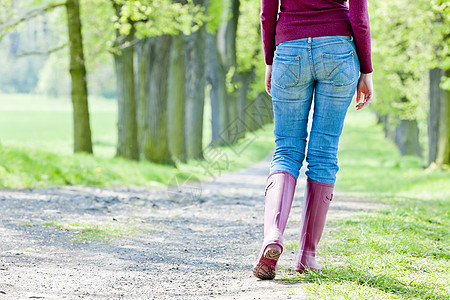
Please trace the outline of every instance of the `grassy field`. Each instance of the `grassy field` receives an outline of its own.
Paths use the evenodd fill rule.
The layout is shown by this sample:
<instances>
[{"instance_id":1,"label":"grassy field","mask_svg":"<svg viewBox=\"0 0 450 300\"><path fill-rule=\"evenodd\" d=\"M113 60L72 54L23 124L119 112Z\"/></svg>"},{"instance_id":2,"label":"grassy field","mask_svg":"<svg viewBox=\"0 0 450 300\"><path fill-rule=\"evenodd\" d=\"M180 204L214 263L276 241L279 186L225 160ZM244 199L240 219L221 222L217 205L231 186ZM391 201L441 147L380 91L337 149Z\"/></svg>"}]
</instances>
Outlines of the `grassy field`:
<instances>
[{"instance_id":1,"label":"grassy field","mask_svg":"<svg viewBox=\"0 0 450 300\"><path fill-rule=\"evenodd\" d=\"M22 188L70 185L107 186L156 186L170 183L176 177L181 180L188 179L203 179L212 175L249 166L266 157L274 146L272 137L273 125L269 124L263 128L247 136L239 145L239 151L245 146L245 151L236 153L237 146L230 148L225 147L216 149L206 148L210 131L210 121L206 117L204 135L206 161L200 162L192 160L187 163L178 163L177 167L154 164L148 161L134 162L114 157L117 134L116 122L117 118L117 109L114 101L94 98L90 99L91 122L94 152L94 156L82 154L72 155L72 128L71 105L69 99L49 99L43 96L23 95L0 95L0 188ZM205 110L206 116L209 110Z\"/></svg>"},{"instance_id":2,"label":"grassy field","mask_svg":"<svg viewBox=\"0 0 450 300\"><path fill-rule=\"evenodd\" d=\"M337 188L343 190L351 192L363 192L368 193L402 195L413 198L417 197L431 199L444 198L450 199L450 170L430 169L425 169L422 158L410 156L401 156L393 143L385 139L381 125L375 125L376 121L373 114L354 112L350 110L341 140L339 155L340 172L338 175Z\"/></svg>"},{"instance_id":3,"label":"grassy field","mask_svg":"<svg viewBox=\"0 0 450 300\"><path fill-rule=\"evenodd\" d=\"M70 100L65 98L59 99L36 95L0 95L0 141L4 146L13 145L19 145L25 147L37 149L58 154L71 154L73 150L73 135L72 112ZM96 156L105 157L112 157L115 152L115 146L117 139L116 127L117 117L117 106L115 101L95 98L90 99L90 110L91 126L94 152Z\"/></svg>"},{"instance_id":4,"label":"grassy field","mask_svg":"<svg viewBox=\"0 0 450 300\"><path fill-rule=\"evenodd\" d=\"M338 197L350 197L356 200L367 199L383 203L387 208L371 212L363 212L349 218L328 220L326 228L333 228L323 236L319 250L322 265L326 266L323 272L304 275L294 274L293 270L280 270L280 277L287 282L302 282L311 299L450 299L450 171L426 170L421 165L422 159L411 157L401 157L393 144L384 138L381 126L375 124L374 116L366 112L354 112L350 110L341 141L339 157L340 170L337 183ZM297 250L298 244L295 240L287 243L288 249Z\"/></svg>"}]
</instances>

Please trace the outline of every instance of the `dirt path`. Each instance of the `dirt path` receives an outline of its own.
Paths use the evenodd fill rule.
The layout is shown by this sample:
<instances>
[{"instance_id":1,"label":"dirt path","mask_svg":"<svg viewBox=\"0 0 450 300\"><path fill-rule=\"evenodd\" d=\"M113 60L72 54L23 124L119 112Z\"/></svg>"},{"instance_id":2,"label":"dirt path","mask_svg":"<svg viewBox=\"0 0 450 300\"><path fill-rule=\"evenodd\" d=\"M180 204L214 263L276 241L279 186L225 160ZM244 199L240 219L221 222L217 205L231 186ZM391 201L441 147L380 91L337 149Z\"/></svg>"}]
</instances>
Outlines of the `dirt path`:
<instances>
[{"instance_id":1,"label":"dirt path","mask_svg":"<svg viewBox=\"0 0 450 300\"><path fill-rule=\"evenodd\" d=\"M307 299L301 283L289 284L280 280L262 281L253 278L251 271L262 241L262 231L264 200L263 195L269 163L267 159L251 168L223 175L190 187L183 185L181 191L162 189L123 188L111 189L65 187L60 189L0 190L1 223L0 228L0 299L256 299ZM285 241L295 241L298 235L304 184L304 175L300 176L289 224L285 236ZM375 206L371 202L346 200L337 192L328 217L333 218ZM286 269L294 265L295 253L286 250L280 261L280 266ZM102 237L101 241L91 237Z\"/></svg>"}]
</instances>

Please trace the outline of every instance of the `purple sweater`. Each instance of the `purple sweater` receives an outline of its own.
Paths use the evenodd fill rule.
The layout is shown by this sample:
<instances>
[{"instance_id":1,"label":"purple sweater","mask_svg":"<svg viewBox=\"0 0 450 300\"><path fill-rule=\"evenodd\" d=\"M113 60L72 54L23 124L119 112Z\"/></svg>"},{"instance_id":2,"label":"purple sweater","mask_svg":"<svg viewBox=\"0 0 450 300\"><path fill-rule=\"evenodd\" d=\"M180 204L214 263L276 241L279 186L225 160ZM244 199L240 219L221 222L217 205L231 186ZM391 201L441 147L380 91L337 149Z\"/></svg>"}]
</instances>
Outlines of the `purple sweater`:
<instances>
[{"instance_id":1,"label":"purple sweater","mask_svg":"<svg viewBox=\"0 0 450 300\"><path fill-rule=\"evenodd\" d=\"M350 0L348 8L346 4L346 0L266 0L261 0L261 11L262 37L265 56L265 64L272 65L275 48L277 44L287 41L310 37L327 36L353 36L354 38L357 52L360 63L360 69L361 73L372 73L370 32L369 19L367 8L367 0ZM278 6L281 1L280 10L278 15Z\"/></svg>"}]
</instances>

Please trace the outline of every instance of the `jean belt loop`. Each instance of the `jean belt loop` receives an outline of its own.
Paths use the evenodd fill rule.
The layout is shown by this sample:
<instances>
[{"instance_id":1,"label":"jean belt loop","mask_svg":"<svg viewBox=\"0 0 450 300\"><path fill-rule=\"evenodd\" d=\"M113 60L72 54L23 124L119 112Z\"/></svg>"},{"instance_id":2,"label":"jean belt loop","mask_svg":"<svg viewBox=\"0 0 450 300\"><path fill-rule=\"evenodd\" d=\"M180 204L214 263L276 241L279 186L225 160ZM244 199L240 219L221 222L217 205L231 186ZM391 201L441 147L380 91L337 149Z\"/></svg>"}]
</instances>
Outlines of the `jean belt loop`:
<instances>
[{"instance_id":1,"label":"jean belt loop","mask_svg":"<svg viewBox=\"0 0 450 300\"><path fill-rule=\"evenodd\" d=\"M352 37L354 36L350 36L350 41L353 41L354 38Z\"/></svg>"}]
</instances>

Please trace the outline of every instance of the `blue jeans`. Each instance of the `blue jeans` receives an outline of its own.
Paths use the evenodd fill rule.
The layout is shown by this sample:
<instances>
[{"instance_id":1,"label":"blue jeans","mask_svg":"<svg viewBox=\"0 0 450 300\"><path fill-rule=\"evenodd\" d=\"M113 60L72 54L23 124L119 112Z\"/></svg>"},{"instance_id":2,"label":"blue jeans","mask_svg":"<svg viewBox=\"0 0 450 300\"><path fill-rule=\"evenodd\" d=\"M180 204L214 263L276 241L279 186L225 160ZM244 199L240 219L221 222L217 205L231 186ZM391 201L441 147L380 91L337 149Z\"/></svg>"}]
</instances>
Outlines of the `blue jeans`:
<instances>
[{"instance_id":1,"label":"blue jeans","mask_svg":"<svg viewBox=\"0 0 450 300\"><path fill-rule=\"evenodd\" d=\"M287 171L297 178L304 159L308 133L308 118L313 98L314 98L314 109L306 159L308 163L307 177L312 180L330 184L335 183L338 166L337 155L339 139L341 134L346 113L356 89L359 76L359 63L353 38L344 36L325 36L288 41L277 45L272 70L271 89L275 127L274 131L276 148L272 159L270 173L277 171Z\"/></svg>"}]
</instances>

